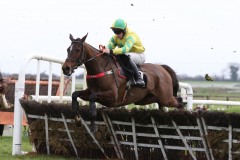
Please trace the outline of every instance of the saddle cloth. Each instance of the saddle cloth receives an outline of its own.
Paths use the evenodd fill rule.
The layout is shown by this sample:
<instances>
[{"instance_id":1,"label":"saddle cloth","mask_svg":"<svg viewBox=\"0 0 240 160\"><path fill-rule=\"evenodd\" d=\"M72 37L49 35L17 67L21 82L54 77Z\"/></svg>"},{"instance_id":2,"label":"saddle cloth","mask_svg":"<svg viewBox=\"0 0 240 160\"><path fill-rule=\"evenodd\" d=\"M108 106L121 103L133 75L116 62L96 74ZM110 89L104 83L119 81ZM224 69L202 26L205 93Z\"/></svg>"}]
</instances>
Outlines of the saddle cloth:
<instances>
[{"instance_id":1,"label":"saddle cloth","mask_svg":"<svg viewBox=\"0 0 240 160\"><path fill-rule=\"evenodd\" d=\"M133 78L134 74L134 71L129 61L130 61L130 57L126 55L114 55L116 58L118 62L122 69L123 73L120 74L124 74L124 77L125 75L127 81L128 81Z\"/></svg>"}]
</instances>

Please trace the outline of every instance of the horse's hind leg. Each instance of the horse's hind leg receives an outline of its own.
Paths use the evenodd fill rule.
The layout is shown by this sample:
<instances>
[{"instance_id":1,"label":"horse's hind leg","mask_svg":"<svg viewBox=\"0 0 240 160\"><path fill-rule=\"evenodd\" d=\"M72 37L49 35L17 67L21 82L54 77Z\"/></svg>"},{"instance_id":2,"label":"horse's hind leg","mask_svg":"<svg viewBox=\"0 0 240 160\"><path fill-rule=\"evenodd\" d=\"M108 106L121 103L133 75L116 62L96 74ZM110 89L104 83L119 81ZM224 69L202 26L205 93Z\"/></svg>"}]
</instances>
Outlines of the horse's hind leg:
<instances>
[{"instance_id":1,"label":"horse's hind leg","mask_svg":"<svg viewBox=\"0 0 240 160\"><path fill-rule=\"evenodd\" d=\"M176 99L178 103L183 104L183 100L182 97L175 97L175 99Z\"/></svg>"},{"instance_id":2,"label":"horse's hind leg","mask_svg":"<svg viewBox=\"0 0 240 160\"><path fill-rule=\"evenodd\" d=\"M177 99L172 94L170 95L163 95L163 94L161 95L155 96L159 98L158 99L159 108L164 106L169 107L181 108L183 107L183 103L182 105L181 100Z\"/></svg>"},{"instance_id":3,"label":"horse's hind leg","mask_svg":"<svg viewBox=\"0 0 240 160\"><path fill-rule=\"evenodd\" d=\"M171 101L169 101L169 105L171 108L171 106L176 108L180 108L179 109L184 107L182 101L182 99L177 98L173 97Z\"/></svg>"}]
</instances>

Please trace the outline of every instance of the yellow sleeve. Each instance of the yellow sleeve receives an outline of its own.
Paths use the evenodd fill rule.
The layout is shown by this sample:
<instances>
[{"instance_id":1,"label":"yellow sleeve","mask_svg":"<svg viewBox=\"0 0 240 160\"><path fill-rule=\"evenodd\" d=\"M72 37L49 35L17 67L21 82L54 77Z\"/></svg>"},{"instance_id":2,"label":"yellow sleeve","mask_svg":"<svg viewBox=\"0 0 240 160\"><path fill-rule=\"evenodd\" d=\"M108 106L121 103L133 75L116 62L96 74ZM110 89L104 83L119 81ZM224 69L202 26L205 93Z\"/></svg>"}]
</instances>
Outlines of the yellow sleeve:
<instances>
[{"instance_id":1,"label":"yellow sleeve","mask_svg":"<svg viewBox=\"0 0 240 160\"><path fill-rule=\"evenodd\" d=\"M117 46L116 42L114 38L114 35L109 41L108 46L107 44L107 48L111 49L111 50L115 48Z\"/></svg>"},{"instance_id":2,"label":"yellow sleeve","mask_svg":"<svg viewBox=\"0 0 240 160\"><path fill-rule=\"evenodd\" d=\"M130 36L126 38L126 42L124 43L123 47L116 48L112 49L112 50L114 54L121 54L128 53L131 49L134 44L134 42L135 42L133 37L131 36Z\"/></svg>"}]
</instances>

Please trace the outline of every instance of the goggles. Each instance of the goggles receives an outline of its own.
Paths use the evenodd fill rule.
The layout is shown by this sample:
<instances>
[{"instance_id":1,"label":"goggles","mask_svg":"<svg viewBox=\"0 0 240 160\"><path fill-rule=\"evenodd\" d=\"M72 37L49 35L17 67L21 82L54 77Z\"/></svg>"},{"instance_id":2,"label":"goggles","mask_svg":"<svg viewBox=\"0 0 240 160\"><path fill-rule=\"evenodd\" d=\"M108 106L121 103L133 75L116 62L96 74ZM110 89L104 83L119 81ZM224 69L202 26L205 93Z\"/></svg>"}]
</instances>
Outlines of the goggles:
<instances>
[{"instance_id":1,"label":"goggles","mask_svg":"<svg viewBox=\"0 0 240 160\"><path fill-rule=\"evenodd\" d=\"M112 29L115 34L119 34L123 32L123 30L118 28L112 28Z\"/></svg>"}]
</instances>

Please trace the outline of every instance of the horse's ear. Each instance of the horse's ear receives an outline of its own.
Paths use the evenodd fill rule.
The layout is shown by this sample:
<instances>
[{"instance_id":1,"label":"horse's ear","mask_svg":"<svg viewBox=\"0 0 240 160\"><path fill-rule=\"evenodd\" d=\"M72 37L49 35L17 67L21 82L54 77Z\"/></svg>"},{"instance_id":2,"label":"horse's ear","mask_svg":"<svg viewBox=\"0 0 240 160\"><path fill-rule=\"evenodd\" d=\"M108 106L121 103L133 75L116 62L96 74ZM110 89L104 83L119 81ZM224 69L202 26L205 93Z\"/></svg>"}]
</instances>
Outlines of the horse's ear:
<instances>
[{"instance_id":1,"label":"horse's ear","mask_svg":"<svg viewBox=\"0 0 240 160\"><path fill-rule=\"evenodd\" d=\"M85 41L88 35L88 33L81 39L82 42L86 42Z\"/></svg>"},{"instance_id":2,"label":"horse's ear","mask_svg":"<svg viewBox=\"0 0 240 160\"><path fill-rule=\"evenodd\" d=\"M71 41L74 41L74 39L72 35L71 36L71 33L69 37Z\"/></svg>"}]
</instances>

